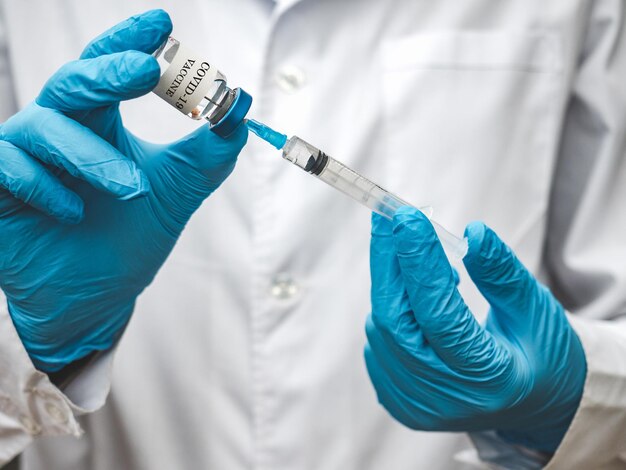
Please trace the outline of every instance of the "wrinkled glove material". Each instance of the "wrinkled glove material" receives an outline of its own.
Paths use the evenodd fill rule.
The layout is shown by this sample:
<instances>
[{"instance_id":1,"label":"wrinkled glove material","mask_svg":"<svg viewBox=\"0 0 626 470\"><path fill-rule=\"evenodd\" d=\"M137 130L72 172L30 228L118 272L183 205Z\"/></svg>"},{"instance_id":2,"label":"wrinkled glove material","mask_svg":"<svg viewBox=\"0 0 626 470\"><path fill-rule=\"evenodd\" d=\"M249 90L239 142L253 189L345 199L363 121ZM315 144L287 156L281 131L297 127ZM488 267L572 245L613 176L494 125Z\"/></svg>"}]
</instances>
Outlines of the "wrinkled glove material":
<instances>
[{"instance_id":1,"label":"wrinkled glove material","mask_svg":"<svg viewBox=\"0 0 626 470\"><path fill-rule=\"evenodd\" d=\"M585 354L579 339L571 327L560 304L547 288L540 284L493 231L481 223L471 223L465 231L470 247L464 261L468 274L491 306L485 325L479 325L459 293L453 271L428 219L413 208L401 208L391 222L377 215L373 216L371 249L372 311L366 323L367 342L365 353L367 368L381 404L400 422L413 429L441 431L472 431L495 430L507 441L545 452L554 452L568 428L580 402L586 374Z\"/></svg>"},{"instance_id":2,"label":"wrinkled glove material","mask_svg":"<svg viewBox=\"0 0 626 470\"><path fill-rule=\"evenodd\" d=\"M152 280L170 252L191 215L233 170L237 156L248 138L244 125L228 139L222 139L203 126L193 133L170 145L156 145L138 139L125 129L119 111L119 102L149 93L159 80L160 72L157 62L150 54L166 39L171 30L171 21L163 10L153 10L126 20L92 41L78 60L66 64L48 81L35 101L0 126L0 286L6 295L11 316L20 337L36 367L47 372L58 371L66 365L93 352L113 347L129 320L137 297Z\"/></svg>"}]
</instances>

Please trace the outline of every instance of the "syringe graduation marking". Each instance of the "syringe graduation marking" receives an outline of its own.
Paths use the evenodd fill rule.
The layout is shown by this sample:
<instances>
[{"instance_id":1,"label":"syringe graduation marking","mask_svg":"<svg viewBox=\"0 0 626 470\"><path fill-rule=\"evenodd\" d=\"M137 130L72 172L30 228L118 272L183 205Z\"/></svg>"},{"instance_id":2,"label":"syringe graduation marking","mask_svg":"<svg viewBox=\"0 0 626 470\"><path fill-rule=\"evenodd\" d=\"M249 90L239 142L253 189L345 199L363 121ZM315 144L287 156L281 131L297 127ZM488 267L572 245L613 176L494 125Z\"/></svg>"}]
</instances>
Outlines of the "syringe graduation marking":
<instances>
[{"instance_id":1,"label":"syringe graduation marking","mask_svg":"<svg viewBox=\"0 0 626 470\"><path fill-rule=\"evenodd\" d=\"M372 210L391 220L399 207L411 205L346 166L326 155L325 153L295 136L290 139L259 122L251 120L247 122L250 130L279 150L283 148L283 158L317 177L331 186L365 205ZM443 245L458 259L463 258L467 252L467 240L458 238L431 219L433 225ZM305 155L309 155L306 164L302 165ZM431 208L424 208L428 211L427 215L430 219ZM305 149L306 154L300 153Z\"/></svg>"}]
</instances>

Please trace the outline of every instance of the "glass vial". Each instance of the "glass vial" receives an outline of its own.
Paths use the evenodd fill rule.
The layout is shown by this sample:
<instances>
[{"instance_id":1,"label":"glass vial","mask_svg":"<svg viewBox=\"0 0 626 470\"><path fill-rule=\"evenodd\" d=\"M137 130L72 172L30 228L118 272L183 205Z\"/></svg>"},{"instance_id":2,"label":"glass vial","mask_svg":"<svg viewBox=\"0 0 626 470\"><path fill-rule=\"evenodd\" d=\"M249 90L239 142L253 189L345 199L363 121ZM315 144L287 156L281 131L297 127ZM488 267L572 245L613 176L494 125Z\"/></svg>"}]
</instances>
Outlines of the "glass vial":
<instances>
[{"instance_id":1,"label":"glass vial","mask_svg":"<svg viewBox=\"0 0 626 470\"><path fill-rule=\"evenodd\" d=\"M244 91L238 88L234 90L228 87L226 78L218 69L186 47L173 37L169 37L154 54L161 68L161 77L159 83L153 91L160 97L184 114L193 119L197 120L206 119L216 133L223 135L218 131L226 129L231 132L244 119L253 99Z\"/></svg>"}]
</instances>

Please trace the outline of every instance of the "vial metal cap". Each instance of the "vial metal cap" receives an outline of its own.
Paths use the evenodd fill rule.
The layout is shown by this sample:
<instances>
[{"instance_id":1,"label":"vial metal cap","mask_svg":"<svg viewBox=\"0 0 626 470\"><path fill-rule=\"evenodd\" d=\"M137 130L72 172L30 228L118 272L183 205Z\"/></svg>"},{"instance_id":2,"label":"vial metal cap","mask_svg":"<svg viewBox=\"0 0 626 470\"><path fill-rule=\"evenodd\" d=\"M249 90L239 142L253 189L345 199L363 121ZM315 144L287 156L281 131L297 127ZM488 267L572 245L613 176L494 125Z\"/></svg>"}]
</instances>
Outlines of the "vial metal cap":
<instances>
[{"instance_id":1,"label":"vial metal cap","mask_svg":"<svg viewBox=\"0 0 626 470\"><path fill-rule=\"evenodd\" d=\"M250 109L253 100L251 96L241 88L235 88L235 97L229 109L220 121L210 127L213 132L223 138L227 138L234 132L244 119Z\"/></svg>"}]
</instances>

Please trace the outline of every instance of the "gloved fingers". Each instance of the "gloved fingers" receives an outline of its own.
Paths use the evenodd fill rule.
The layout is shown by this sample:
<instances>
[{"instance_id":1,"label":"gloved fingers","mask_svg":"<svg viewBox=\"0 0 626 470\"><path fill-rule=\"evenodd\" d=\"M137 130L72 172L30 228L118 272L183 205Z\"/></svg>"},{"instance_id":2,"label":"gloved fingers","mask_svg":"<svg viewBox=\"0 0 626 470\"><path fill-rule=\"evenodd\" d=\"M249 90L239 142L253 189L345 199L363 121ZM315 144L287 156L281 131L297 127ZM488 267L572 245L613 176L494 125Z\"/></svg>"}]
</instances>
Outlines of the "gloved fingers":
<instances>
[{"instance_id":1,"label":"gloved fingers","mask_svg":"<svg viewBox=\"0 0 626 470\"><path fill-rule=\"evenodd\" d=\"M246 125L240 125L233 135L227 138L220 137L211 131L208 125L203 126L169 146L165 154L173 166L180 170L179 176L181 180L177 183L183 184L192 193L204 198L218 187L227 178L234 168L237 158L247 141L248 131Z\"/></svg>"},{"instance_id":2,"label":"gloved fingers","mask_svg":"<svg viewBox=\"0 0 626 470\"><path fill-rule=\"evenodd\" d=\"M393 234L393 226L392 222L373 212L370 251L371 295L372 310L371 322L386 339L395 346L414 356L419 355L426 342L413 313L398 260Z\"/></svg>"},{"instance_id":3,"label":"gloved fingers","mask_svg":"<svg viewBox=\"0 0 626 470\"><path fill-rule=\"evenodd\" d=\"M392 356L393 360L387 361L390 368L406 371L410 373L425 379L433 377L440 374L433 371L450 370L434 352L427 342L418 326L412 320L410 329L405 329L406 335L398 335L376 324L373 313L367 316L365 328L367 340L373 350L380 356ZM404 316L409 317L412 312L407 312Z\"/></svg>"},{"instance_id":4,"label":"gloved fingers","mask_svg":"<svg viewBox=\"0 0 626 470\"><path fill-rule=\"evenodd\" d=\"M176 235L202 202L215 191L234 169L238 155L247 139L247 126L241 126L229 139L224 139L211 132L206 124L177 142L167 145L159 145L142 142L142 146L146 151L147 158L141 158L140 166L148 174L153 187L158 188L153 194L156 203L168 213L170 217L162 219L165 229Z\"/></svg>"},{"instance_id":5,"label":"gloved fingers","mask_svg":"<svg viewBox=\"0 0 626 470\"><path fill-rule=\"evenodd\" d=\"M364 349L364 357L368 374L376 392L379 403L398 421L408 426L410 419L410 413L401 413L398 411L407 409L398 399L395 393L395 386L391 381L386 372L379 362L377 357L372 350L368 342Z\"/></svg>"},{"instance_id":6,"label":"gloved fingers","mask_svg":"<svg viewBox=\"0 0 626 470\"><path fill-rule=\"evenodd\" d=\"M505 409L511 404L509 382L501 380L503 375L494 376L493 368L485 369L470 377L458 373L442 362L432 349L425 347L420 358L407 361L399 359L398 352L385 341L374 328L366 333L368 340L365 350L365 358L368 372L378 395L380 403L397 419L406 425L414 429L437 431L467 431L494 428L488 420L493 419L493 414Z\"/></svg>"},{"instance_id":7,"label":"gloved fingers","mask_svg":"<svg viewBox=\"0 0 626 470\"><path fill-rule=\"evenodd\" d=\"M473 378L461 375L442 361L422 335L421 330L416 333L420 340L413 350L388 341L384 332L377 328L370 314L366 321L366 336L370 348L377 357L380 364L386 369L387 373L394 381L398 387L405 391L408 395L433 397L435 393L441 398L447 395L447 391L456 387L464 388L468 393L474 382Z\"/></svg>"},{"instance_id":8,"label":"gloved fingers","mask_svg":"<svg viewBox=\"0 0 626 470\"><path fill-rule=\"evenodd\" d=\"M454 279L456 287L457 286L460 284L460 276L457 269L453 267L452 268L452 272Z\"/></svg>"},{"instance_id":9,"label":"gloved fingers","mask_svg":"<svg viewBox=\"0 0 626 470\"><path fill-rule=\"evenodd\" d=\"M169 147L173 154L179 155L179 157L194 162L198 168L202 169L207 168L212 174L215 167L224 164L228 165L232 164L247 142L248 136L248 129L246 125L241 125L227 138L223 138L211 131L209 125L202 125L193 132L173 143Z\"/></svg>"},{"instance_id":10,"label":"gloved fingers","mask_svg":"<svg viewBox=\"0 0 626 470\"><path fill-rule=\"evenodd\" d=\"M16 198L48 215L67 223L79 223L83 217L83 202L79 196L62 185L60 181L49 172L38 162L24 151L7 142L0 141L0 187L4 188Z\"/></svg>"},{"instance_id":11,"label":"gloved fingers","mask_svg":"<svg viewBox=\"0 0 626 470\"><path fill-rule=\"evenodd\" d=\"M119 111L119 105L115 104L110 106L98 108L92 110L67 113L67 115L89 129L116 148L124 155L134 155L132 150L136 144L136 137L131 134L124 126L122 118Z\"/></svg>"},{"instance_id":12,"label":"gloved fingers","mask_svg":"<svg viewBox=\"0 0 626 470\"><path fill-rule=\"evenodd\" d=\"M41 107L33 103L11 118L0 127L0 139L10 142L43 162L63 169L73 176L85 180L96 188L110 193L122 200L130 199L147 193L150 187L148 180L135 163L123 155L111 145L80 124L57 111Z\"/></svg>"},{"instance_id":13,"label":"gloved fingers","mask_svg":"<svg viewBox=\"0 0 626 470\"><path fill-rule=\"evenodd\" d=\"M376 324L384 330L388 331L393 335L398 332L399 328L398 322L401 312L410 312L411 308L400 268L393 237L393 223L376 213L372 213L370 252L371 293L372 315ZM413 318L413 323L417 324Z\"/></svg>"},{"instance_id":14,"label":"gloved fingers","mask_svg":"<svg viewBox=\"0 0 626 470\"><path fill-rule=\"evenodd\" d=\"M538 303L542 301L544 294L534 277L523 265L508 246L490 228L479 222L474 222L467 226L465 233L468 239L468 254L464 259L464 263L469 274L476 286L492 307L492 312L497 314L500 326L506 328L525 329L532 319L528 316L535 310L540 310Z\"/></svg>"},{"instance_id":15,"label":"gloved fingers","mask_svg":"<svg viewBox=\"0 0 626 470\"><path fill-rule=\"evenodd\" d=\"M141 96L151 91L157 85L160 75L160 69L155 58L145 53L134 51L126 51L86 60L80 60L69 62L59 69L47 82L36 100L40 106L57 110L66 113L70 113L104 107Z\"/></svg>"},{"instance_id":16,"label":"gloved fingers","mask_svg":"<svg viewBox=\"0 0 626 470\"><path fill-rule=\"evenodd\" d=\"M81 60L124 51L133 50L150 54L156 50L167 38L172 29L172 23L168 14L164 10L155 9L129 18L114 26L97 37L88 44L81 55Z\"/></svg>"},{"instance_id":17,"label":"gloved fingers","mask_svg":"<svg viewBox=\"0 0 626 470\"><path fill-rule=\"evenodd\" d=\"M434 421L425 408L425 403L413 394L404 389L389 373L388 367L384 366L380 359L380 354L374 352L369 342L364 349L364 356L368 374L376 392L379 403L386 409L393 418L412 429L432 430L436 429ZM421 383L416 386L421 386Z\"/></svg>"},{"instance_id":18,"label":"gloved fingers","mask_svg":"<svg viewBox=\"0 0 626 470\"><path fill-rule=\"evenodd\" d=\"M453 273L442 247L428 218L416 209L406 207L398 210L393 219L393 233L397 254L403 277L415 318L432 348L446 364L454 369L470 372L486 366L485 361L493 357L496 347L491 336L487 335L468 309L457 289Z\"/></svg>"}]
</instances>

